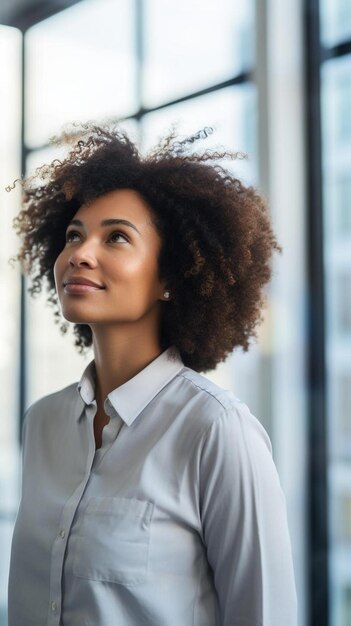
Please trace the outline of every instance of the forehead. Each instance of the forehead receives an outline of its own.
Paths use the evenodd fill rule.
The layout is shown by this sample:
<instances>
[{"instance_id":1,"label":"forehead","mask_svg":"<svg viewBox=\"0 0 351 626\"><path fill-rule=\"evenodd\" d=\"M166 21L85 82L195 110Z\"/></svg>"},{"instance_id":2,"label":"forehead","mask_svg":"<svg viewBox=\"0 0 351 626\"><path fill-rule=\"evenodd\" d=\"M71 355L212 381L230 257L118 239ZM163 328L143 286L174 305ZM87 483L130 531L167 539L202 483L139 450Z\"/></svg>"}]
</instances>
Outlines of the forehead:
<instances>
[{"instance_id":1,"label":"forehead","mask_svg":"<svg viewBox=\"0 0 351 626\"><path fill-rule=\"evenodd\" d=\"M129 189L118 189L107 193L99 197L87 202L80 207L74 217L82 220L86 219L99 221L108 218L127 219L140 225L152 225L152 212L151 208L143 197L136 191Z\"/></svg>"}]
</instances>

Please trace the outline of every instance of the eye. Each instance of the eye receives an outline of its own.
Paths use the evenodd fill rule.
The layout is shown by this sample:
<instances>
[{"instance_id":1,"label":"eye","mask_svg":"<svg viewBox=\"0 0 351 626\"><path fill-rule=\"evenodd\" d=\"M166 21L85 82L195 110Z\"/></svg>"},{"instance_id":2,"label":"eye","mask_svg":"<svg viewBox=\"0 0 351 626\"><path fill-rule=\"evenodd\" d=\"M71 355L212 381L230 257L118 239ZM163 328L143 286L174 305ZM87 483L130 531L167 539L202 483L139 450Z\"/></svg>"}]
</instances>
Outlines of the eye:
<instances>
[{"instance_id":1,"label":"eye","mask_svg":"<svg viewBox=\"0 0 351 626\"><path fill-rule=\"evenodd\" d=\"M126 243L128 240L126 236L120 232L116 231L111 234L108 240L113 242L111 243L118 243L117 238L122 237Z\"/></svg>"},{"instance_id":2,"label":"eye","mask_svg":"<svg viewBox=\"0 0 351 626\"><path fill-rule=\"evenodd\" d=\"M74 238L77 237L79 238L80 236L80 234L76 231L71 230L66 233L66 243L69 243L75 240Z\"/></svg>"}]
</instances>

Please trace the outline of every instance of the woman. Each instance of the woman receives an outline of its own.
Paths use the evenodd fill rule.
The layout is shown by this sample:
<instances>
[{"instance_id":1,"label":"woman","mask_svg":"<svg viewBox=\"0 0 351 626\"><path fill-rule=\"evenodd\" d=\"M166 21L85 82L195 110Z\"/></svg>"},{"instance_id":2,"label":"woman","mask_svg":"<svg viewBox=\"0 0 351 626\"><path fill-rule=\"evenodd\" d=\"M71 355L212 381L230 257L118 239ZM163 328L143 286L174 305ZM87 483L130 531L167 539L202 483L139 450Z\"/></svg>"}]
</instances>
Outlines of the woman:
<instances>
[{"instance_id":1,"label":"woman","mask_svg":"<svg viewBox=\"0 0 351 626\"><path fill-rule=\"evenodd\" d=\"M264 287L271 277L270 262L273 250L281 250L275 238L265 203L253 188L245 186L212 160L235 156L230 153L190 153L188 146L208 131L178 142L172 132L152 153L143 158L126 134L117 128L87 124L79 135L64 136L60 139L74 142L68 157L38 171L45 184L24 180L24 206L15 224L24 241L18 257L33 278L32 293L40 291L45 280L49 287L49 300L60 305L64 317L73 324L79 350L93 345L94 357L77 383L37 401L26 412L23 434L23 474L22 497L13 537L9 586L9 626L28 626L271 626L296 626L296 595L285 500L273 460L269 436L244 403L200 374L212 369L239 345L246 351L261 315Z\"/></svg>"}]
</instances>

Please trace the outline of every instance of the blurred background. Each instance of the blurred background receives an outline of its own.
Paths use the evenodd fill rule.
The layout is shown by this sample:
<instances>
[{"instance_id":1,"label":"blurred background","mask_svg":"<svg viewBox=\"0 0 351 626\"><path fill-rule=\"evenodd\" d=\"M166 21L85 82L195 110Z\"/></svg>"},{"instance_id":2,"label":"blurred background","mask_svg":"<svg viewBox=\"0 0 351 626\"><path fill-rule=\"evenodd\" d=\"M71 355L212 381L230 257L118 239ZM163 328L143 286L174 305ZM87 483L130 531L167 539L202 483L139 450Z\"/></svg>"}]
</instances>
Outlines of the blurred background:
<instances>
[{"instance_id":1,"label":"blurred background","mask_svg":"<svg viewBox=\"0 0 351 626\"><path fill-rule=\"evenodd\" d=\"M183 136L210 125L215 131L198 148L222 146L247 153L248 159L225 163L228 168L249 184L257 185L269 200L275 231L285 252L273 261L273 279L267 290L267 305L257 339L248 353L237 352L207 376L244 400L271 436L274 458L286 496L299 604L299 626L351 626L351 0L4 0L0 4L0 274L1 286L0 367L1 392L0 433L0 626L5 626L7 585L11 537L20 494L20 435L23 410L36 399L79 379L91 355L84 357L76 353L70 336L61 336L43 296L31 299L18 266L12 267L9 260L19 247L11 223L20 206L21 186L8 193L4 189L16 178L33 173L36 167L61 155L48 141L65 123L93 120L118 120L145 152L176 122Z\"/></svg>"}]
</instances>

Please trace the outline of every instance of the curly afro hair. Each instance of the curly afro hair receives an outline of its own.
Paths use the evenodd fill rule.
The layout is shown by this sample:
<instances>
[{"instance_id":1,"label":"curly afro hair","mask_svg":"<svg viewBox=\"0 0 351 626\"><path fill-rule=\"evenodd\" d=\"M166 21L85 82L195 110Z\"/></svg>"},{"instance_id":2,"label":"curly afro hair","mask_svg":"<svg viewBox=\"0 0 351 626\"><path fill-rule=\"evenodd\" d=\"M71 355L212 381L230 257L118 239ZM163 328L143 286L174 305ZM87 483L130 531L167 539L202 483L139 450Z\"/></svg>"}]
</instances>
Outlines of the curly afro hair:
<instances>
[{"instance_id":1,"label":"curly afro hair","mask_svg":"<svg viewBox=\"0 0 351 626\"><path fill-rule=\"evenodd\" d=\"M20 181L23 188L23 206L13 225L22 239L21 248L16 258L32 278L31 295L40 292L45 281L49 300L56 308L55 314L63 332L67 330L67 322L62 322L54 281L53 270L55 260L65 245L65 228L81 205L112 190L128 188L139 192L152 208L154 224L161 237L162 245L158 262L160 279L165 280L173 299L164 304L160 333L161 348L165 349L173 345L178 349L185 365L201 372L212 370L237 347L248 350L250 336L257 337L255 327L262 319L261 309L265 303L264 287L271 277L271 259L273 250L282 251L273 232L267 203L254 187L246 186L218 163L219 159L234 159L239 153L206 150L201 153L189 149L194 142L207 136L213 129L206 128L194 135L180 140L173 128L147 156L142 156L136 146L118 124L88 122L51 139L51 143L68 147L67 157L36 169L35 175ZM87 324L74 324L75 346L82 351L92 344L92 331Z\"/></svg>"}]
</instances>

